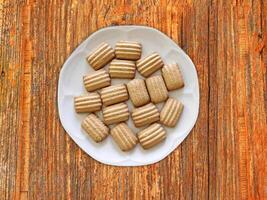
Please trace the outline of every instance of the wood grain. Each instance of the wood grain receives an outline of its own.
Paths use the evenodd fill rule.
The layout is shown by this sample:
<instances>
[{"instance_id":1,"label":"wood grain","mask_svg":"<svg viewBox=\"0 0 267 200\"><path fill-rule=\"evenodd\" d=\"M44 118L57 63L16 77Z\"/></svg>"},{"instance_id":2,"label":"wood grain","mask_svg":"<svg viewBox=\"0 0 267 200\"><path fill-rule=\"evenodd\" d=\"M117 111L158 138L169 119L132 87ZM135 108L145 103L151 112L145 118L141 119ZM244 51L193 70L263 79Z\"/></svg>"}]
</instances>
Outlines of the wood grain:
<instances>
[{"instance_id":1,"label":"wood grain","mask_svg":"<svg viewBox=\"0 0 267 200\"><path fill-rule=\"evenodd\" d=\"M267 18L267 0L224 1L218 0L122 0L118 1L112 0L91 1L83 0L49 0L45 1L23 0L0 0L0 199L176 199L267 199L267 137ZM166 34L179 44L192 59L196 66L199 78L200 90L200 113L196 125L184 142L169 156L157 164L141 167L114 167L101 164L89 157L71 140L62 127L58 118L56 97L59 72L65 60L78 45L93 32L103 27L124 24L147 25L158 29Z\"/></svg>"}]
</instances>

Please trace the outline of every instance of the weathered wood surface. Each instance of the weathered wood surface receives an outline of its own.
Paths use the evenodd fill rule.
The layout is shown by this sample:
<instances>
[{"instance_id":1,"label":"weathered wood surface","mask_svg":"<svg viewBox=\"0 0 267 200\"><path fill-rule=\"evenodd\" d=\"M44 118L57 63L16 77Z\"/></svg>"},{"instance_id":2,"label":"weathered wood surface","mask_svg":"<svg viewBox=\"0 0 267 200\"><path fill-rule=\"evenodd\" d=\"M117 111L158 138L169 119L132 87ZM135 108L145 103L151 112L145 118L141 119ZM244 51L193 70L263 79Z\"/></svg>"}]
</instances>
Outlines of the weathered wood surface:
<instances>
[{"instance_id":1,"label":"weathered wood surface","mask_svg":"<svg viewBox=\"0 0 267 200\"><path fill-rule=\"evenodd\" d=\"M267 71L267 0L233 1L198 0L178 1L107 0L103 1L71 0L39 0L0 0L0 199L169 199L267 199L267 138ZM106 166L95 161L84 153L67 135L59 122L56 103L58 74L65 60L78 45L93 32L103 27L122 24L135 24L152 26L165 33L181 46L190 56L196 65L199 77L201 96L199 117L196 126L183 143L169 156L159 163L143 167L125 168Z\"/></svg>"}]
</instances>

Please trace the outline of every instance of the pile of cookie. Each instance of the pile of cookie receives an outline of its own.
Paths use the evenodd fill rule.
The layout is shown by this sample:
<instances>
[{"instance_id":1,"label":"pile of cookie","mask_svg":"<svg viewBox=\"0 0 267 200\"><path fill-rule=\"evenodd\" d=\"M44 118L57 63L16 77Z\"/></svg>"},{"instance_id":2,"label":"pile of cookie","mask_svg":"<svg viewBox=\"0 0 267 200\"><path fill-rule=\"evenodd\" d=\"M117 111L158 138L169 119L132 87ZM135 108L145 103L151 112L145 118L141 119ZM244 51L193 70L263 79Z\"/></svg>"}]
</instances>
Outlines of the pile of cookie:
<instances>
[{"instance_id":1,"label":"pile of cookie","mask_svg":"<svg viewBox=\"0 0 267 200\"><path fill-rule=\"evenodd\" d=\"M184 86L183 78L177 64L164 65L163 61L158 53L153 53L146 57L141 59L142 47L140 43L131 41L121 41L116 43L115 50L108 43L102 43L87 57L88 64L96 71L83 77L84 86L89 93L85 95L74 97L74 102L76 113L89 113L82 123L82 127L96 143L104 140L110 133L113 139L122 151L128 151L134 148L139 141L144 150L150 148L163 141L166 137L166 131L162 125L169 127L174 127L177 123L180 116L183 110L183 104L179 101L173 98L168 98L168 91L176 90ZM128 127L127 122L130 116L130 112L126 103L124 103L130 98L134 107L131 112L131 116L135 126L139 128L146 127L136 134ZM122 79L132 79L127 84L115 85L111 85L111 78ZM136 69L146 79L135 79ZM160 112L156 104L166 102ZM102 121L95 112L102 111L103 119ZM151 76L154 72L161 69L161 75L157 75ZM108 71L101 69L109 63ZM109 125L114 125L110 129Z\"/></svg>"}]
</instances>

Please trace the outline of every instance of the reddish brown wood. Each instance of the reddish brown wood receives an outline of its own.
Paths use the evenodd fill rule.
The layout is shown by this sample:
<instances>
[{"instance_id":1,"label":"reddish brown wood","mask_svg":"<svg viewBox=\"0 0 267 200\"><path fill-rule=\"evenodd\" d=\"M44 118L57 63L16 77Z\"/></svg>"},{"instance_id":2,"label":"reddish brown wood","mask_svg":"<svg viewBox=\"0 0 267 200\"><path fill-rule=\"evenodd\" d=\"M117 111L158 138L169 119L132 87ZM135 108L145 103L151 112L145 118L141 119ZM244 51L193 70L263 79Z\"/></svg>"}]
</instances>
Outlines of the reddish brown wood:
<instances>
[{"instance_id":1,"label":"reddish brown wood","mask_svg":"<svg viewBox=\"0 0 267 200\"><path fill-rule=\"evenodd\" d=\"M18 0L0 0L0 199L213 199L267 199L267 177L266 173L267 143L266 135L267 129L267 81L266 77L267 55L267 4L266 0L229 1L201 0L183 1L149 0L92 1L82 0L50 1ZM95 161L83 152L67 135L59 122L56 103L58 75L65 60L78 45L93 32L103 27L125 24L147 25L158 29L169 36L189 54L196 66L198 72L201 96L200 101L200 112L197 123L188 137L172 154L157 164L141 167L114 167L101 164Z\"/></svg>"}]
</instances>

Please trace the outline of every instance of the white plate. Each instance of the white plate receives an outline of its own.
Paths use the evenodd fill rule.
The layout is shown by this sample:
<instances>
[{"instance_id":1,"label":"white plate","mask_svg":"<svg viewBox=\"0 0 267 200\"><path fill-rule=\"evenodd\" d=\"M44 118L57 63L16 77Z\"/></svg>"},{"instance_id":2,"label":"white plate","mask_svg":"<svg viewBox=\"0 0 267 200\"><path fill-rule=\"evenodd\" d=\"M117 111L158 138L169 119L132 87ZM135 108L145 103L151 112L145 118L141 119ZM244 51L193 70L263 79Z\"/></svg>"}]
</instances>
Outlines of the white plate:
<instances>
[{"instance_id":1,"label":"white plate","mask_svg":"<svg viewBox=\"0 0 267 200\"><path fill-rule=\"evenodd\" d=\"M194 65L189 57L179 46L163 33L153 28L141 26L115 26L102 29L92 34L80 45L74 51L64 64L59 76L58 91L58 101L59 117L64 128L73 140L89 155L96 160L105 164L120 166L138 166L151 164L160 161L173 151L185 138L193 127L197 119L199 108L199 89L197 73ZM184 104L184 110L178 123L175 128L167 128L167 137L164 142L149 150L143 150L139 144L131 152L122 152L112 140L111 135L102 142L98 144L92 141L89 137L81 128L81 123L87 114L76 114L74 109L73 98L76 96L87 93L83 85L82 77L94 71L87 63L86 58L94 48L98 46L101 42L106 42L114 47L118 40L123 40L138 41L143 45L142 56L143 57L155 51L159 53L163 59L165 63L178 63L181 69L184 79L185 87L174 92L170 92L169 95L178 99ZM113 79L112 84L126 83L128 80L118 80ZM131 120L128 121L130 126L135 132L139 131L133 125ZM132 109L131 101L128 101L129 108ZM136 78L142 78L138 73ZM157 106L161 108L162 104ZM161 73L157 71L155 74Z\"/></svg>"}]
</instances>

